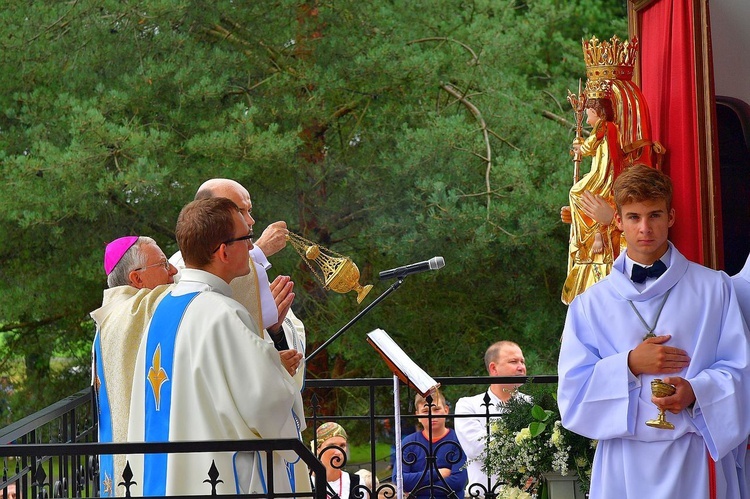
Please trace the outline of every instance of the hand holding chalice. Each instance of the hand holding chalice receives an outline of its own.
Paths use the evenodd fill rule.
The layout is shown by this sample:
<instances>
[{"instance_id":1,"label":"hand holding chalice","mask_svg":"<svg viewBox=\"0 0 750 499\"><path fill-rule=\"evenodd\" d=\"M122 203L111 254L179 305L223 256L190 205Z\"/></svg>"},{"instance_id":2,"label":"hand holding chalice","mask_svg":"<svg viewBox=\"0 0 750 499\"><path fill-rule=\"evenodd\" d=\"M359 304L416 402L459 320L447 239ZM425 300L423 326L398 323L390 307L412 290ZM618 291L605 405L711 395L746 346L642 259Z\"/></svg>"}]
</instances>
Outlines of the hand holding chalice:
<instances>
[{"instance_id":1,"label":"hand holding chalice","mask_svg":"<svg viewBox=\"0 0 750 499\"><path fill-rule=\"evenodd\" d=\"M656 378L651 381L651 390L654 397L660 398L673 395L676 391L675 386L665 383L660 378ZM661 429L667 429L671 430L676 429L674 425L666 420L664 409L660 409L657 419L648 420L644 423L648 426Z\"/></svg>"}]
</instances>

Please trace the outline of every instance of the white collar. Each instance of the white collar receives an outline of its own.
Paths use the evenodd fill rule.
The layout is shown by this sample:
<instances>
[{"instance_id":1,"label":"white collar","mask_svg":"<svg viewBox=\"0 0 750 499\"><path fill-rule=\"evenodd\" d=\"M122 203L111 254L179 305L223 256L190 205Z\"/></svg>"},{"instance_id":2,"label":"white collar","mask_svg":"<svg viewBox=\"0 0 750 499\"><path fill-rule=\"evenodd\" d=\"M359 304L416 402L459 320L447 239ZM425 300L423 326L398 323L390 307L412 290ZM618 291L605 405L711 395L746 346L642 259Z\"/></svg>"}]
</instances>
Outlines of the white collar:
<instances>
[{"instance_id":1,"label":"white collar","mask_svg":"<svg viewBox=\"0 0 750 499\"><path fill-rule=\"evenodd\" d=\"M632 260L626 252L625 254L624 265L625 275L629 277L632 275L633 264L637 264L649 269L652 265L642 265L639 263ZM642 291L657 280L653 278L648 278L642 283L632 283L638 291ZM668 246L667 251L659 259L668 269L671 262L671 246Z\"/></svg>"},{"instance_id":2,"label":"white collar","mask_svg":"<svg viewBox=\"0 0 750 499\"><path fill-rule=\"evenodd\" d=\"M231 287L221 278L207 271L196 269L185 268L181 272L180 282L176 284L172 295L177 296L192 292L213 291L218 292L228 297L233 298Z\"/></svg>"}]
</instances>

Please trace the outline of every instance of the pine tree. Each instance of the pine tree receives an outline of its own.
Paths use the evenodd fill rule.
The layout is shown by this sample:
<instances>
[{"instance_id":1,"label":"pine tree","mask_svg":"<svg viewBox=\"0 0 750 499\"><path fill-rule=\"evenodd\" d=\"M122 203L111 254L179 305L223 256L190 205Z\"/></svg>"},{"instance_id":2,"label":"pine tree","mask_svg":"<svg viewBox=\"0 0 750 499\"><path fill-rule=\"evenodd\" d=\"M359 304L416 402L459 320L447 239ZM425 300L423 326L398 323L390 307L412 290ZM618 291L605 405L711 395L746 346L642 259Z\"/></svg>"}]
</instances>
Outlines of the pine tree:
<instances>
[{"instance_id":1,"label":"pine tree","mask_svg":"<svg viewBox=\"0 0 750 499\"><path fill-rule=\"evenodd\" d=\"M443 255L446 268L412 278L315 361L312 366L321 376L386 375L363 338L374 326L386 329L432 373L439 376L483 374L481 356L488 343L504 338L518 341L538 368L554 366L565 309L558 299L565 272L566 227L558 221L559 206L565 204L572 170L566 154L572 131L563 121L571 114L563 96L584 74L580 38L625 33L625 3L600 0L434 0L430 2L287 0L254 2L182 0L56 2L48 0L8 5L2 13L0 156L3 182L0 186L0 329L4 334L2 372L24 357L27 390L37 408L88 383L87 372L49 371L52 356L66 356L85 367L94 327L87 314L99 305L105 280L101 263L105 243L124 234L151 235L169 255L177 249L172 232L177 214L201 182L210 177L230 177L246 185L253 197L258 235L264 226L282 218L297 232L351 258L360 266L364 281L373 282L379 270ZM291 274L298 285L295 308L306 323L310 344L320 344L360 310L352 296L323 293L292 250L273 257L275 272ZM386 288L378 284L369 299Z\"/></svg>"}]
</instances>

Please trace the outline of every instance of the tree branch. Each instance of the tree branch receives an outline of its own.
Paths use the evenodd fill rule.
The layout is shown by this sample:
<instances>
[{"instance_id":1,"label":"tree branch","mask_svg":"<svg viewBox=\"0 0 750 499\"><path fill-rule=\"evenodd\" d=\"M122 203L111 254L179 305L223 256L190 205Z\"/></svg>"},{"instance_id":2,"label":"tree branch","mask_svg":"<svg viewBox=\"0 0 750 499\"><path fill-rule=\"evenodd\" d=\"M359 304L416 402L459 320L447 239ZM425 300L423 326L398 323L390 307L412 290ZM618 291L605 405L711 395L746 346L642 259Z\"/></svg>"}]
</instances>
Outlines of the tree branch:
<instances>
[{"instance_id":1,"label":"tree branch","mask_svg":"<svg viewBox=\"0 0 750 499\"><path fill-rule=\"evenodd\" d=\"M26 42L27 44L32 42L36 40L45 33L46 33L56 26L58 24L62 22L64 18L68 16L76 7L78 3L78 0L74 0L69 9L59 18L51 24L44 29L44 30L33 37Z\"/></svg>"},{"instance_id":2,"label":"tree branch","mask_svg":"<svg viewBox=\"0 0 750 499\"><path fill-rule=\"evenodd\" d=\"M470 65L474 65L478 64L478 56L474 50L464 43L451 38L445 37L427 37L407 42L407 45L418 43L422 43L432 41L446 41L458 44L466 50L471 54L472 58Z\"/></svg>"},{"instance_id":3,"label":"tree branch","mask_svg":"<svg viewBox=\"0 0 750 499\"><path fill-rule=\"evenodd\" d=\"M57 321L67 316L65 315L59 315L50 317L36 321L30 321L7 324L0 326L0 332L5 332L14 330L19 329L34 329L38 327L46 325Z\"/></svg>"},{"instance_id":4,"label":"tree branch","mask_svg":"<svg viewBox=\"0 0 750 499\"><path fill-rule=\"evenodd\" d=\"M562 117L545 110L539 113L544 117L553 121L557 122L557 123L572 129L575 129L576 125L573 123ZM583 130L582 134L589 137L590 133L588 130Z\"/></svg>"},{"instance_id":5,"label":"tree branch","mask_svg":"<svg viewBox=\"0 0 750 499\"><path fill-rule=\"evenodd\" d=\"M487 213L488 222L490 218L491 198L491 186L490 177L492 162L492 150L489 138L489 132L485 121L479 109L472 103L460 92L450 84L444 83L441 88L454 97L466 107L474 116L479 123L482 131L486 150L485 159L486 163L485 180L486 193Z\"/></svg>"},{"instance_id":6,"label":"tree branch","mask_svg":"<svg viewBox=\"0 0 750 499\"><path fill-rule=\"evenodd\" d=\"M174 230L147 219L145 223L158 233L174 240ZM112 203L128 211L132 214L138 216L139 218L143 218L143 214L127 203L123 202L121 199L114 195L110 195L109 198Z\"/></svg>"},{"instance_id":7,"label":"tree branch","mask_svg":"<svg viewBox=\"0 0 750 499\"><path fill-rule=\"evenodd\" d=\"M517 151L519 152L523 151L517 146L516 146L510 142L506 139L498 135L498 134L491 130L489 130L490 135L491 134L499 140Z\"/></svg>"}]
</instances>

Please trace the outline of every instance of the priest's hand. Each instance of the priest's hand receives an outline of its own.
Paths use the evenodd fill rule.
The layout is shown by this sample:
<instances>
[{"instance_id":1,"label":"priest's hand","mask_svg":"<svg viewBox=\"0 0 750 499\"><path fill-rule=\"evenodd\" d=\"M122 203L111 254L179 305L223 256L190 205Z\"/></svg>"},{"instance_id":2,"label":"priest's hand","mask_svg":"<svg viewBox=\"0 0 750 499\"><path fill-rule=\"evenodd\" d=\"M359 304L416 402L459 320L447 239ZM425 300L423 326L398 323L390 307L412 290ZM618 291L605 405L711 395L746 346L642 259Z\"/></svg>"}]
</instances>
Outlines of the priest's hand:
<instances>
[{"instance_id":1,"label":"priest's hand","mask_svg":"<svg viewBox=\"0 0 750 499\"><path fill-rule=\"evenodd\" d=\"M286 222L282 221L278 221L271 224L266 228L258 239L258 240L253 243L260 248L266 257L269 257L282 249L286 246L286 237L289 231L288 231Z\"/></svg>"},{"instance_id":2,"label":"priest's hand","mask_svg":"<svg viewBox=\"0 0 750 499\"><path fill-rule=\"evenodd\" d=\"M279 352L280 359L282 363L291 376L294 376L296 372L300 365L302 358L302 354L296 351L297 350L284 350Z\"/></svg>"},{"instance_id":3,"label":"priest's hand","mask_svg":"<svg viewBox=\"0 0 750 499\"><path fill-rule=\"evenodd\" d=\"M295 296L293 289L294 284L291 280L289 276L277 276L270 285L271 292L277 307L278 315L278 322L268 329L275 335L281 327L292 304Z\"/></svg>"},{"instance_id":4,"label":"priest's hand","mask_svg":"<svg viewBox=\"0 0 750 499\"><path fill-rule=\"evenodd\" d=\"M652 396L652 402L661 409L676 414L695 403L696 398L694 392L690 383L682 377L666 377L661 381L675 386L676 392L670 396L658 398Z\"/></svg>"},{"instance_id":5,"label":"priest's hand","mask_svg":"<svg viewBox=\"0 0 750 499\"><path fill-rule=\"evenodd\" d=\"M664 345L671 337L671 335L663 335L646 339L628 354L628 366L633 375L648 374L676 373L688 366L690 359L684 350L674 347Z\"/></svg>"}]
</instances>

